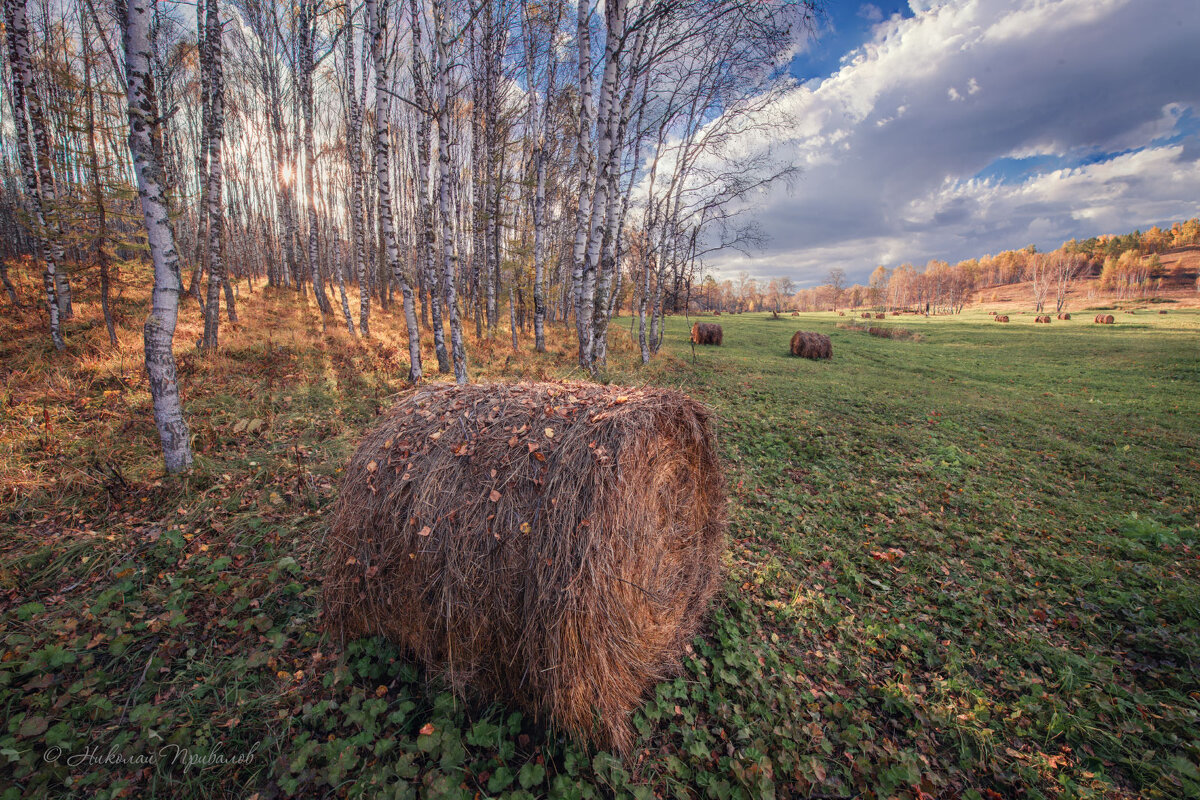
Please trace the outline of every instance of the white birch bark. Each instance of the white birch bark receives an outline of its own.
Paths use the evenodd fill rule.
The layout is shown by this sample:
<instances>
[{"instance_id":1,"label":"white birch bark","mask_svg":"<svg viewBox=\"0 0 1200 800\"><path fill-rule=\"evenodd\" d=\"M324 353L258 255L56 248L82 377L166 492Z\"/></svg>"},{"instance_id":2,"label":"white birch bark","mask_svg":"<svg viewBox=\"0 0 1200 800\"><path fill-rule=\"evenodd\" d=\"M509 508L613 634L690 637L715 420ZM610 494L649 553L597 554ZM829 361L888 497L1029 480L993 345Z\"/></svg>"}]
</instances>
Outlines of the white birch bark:
<instances>
[{"instance_id":1,"label":"white birch bark","mask_svg":"<svg viewBox=\"0 0 1200 800\"><path fill-rule=\"evenodd\" d=\"M128 118L130 127L129 148L133 158L154 273L151 310L144 327L145 359L154 409L154 416L162 444L166 469L170 474L186 471L192 464L188 428L184 419L178 388L175 361L172 346L182 285L174 236L169 217L160 158L161 149L155 142L161 124L151 70L150 24L153 0L127 0L124 39Z\"/></svg>"},{"instance_id":2,"label":"white birch bark","mask_svg":"<svg viewBox=\"0 0 1200 800\"><path fill-rule=\"evenodd\" d=\"M61 243L51 240L46 219L46 206L54 201L52 184L45 179L49 169L48 138L45 132L40 103L33 80L25 0L5 0L6 35L12 76L12 94L19 159L25 184L26 197L34 222L36 242L45 265L43 281L47 304L49 329L53 345L59 352L66 348L61 331L57 271L63 255ZM33 130L31 139L25 116L27 112Z\"/></svg>"},{"instance_id":3,"label":"white birch bark","mask_svg":"<svg viewBox=\"0 0 1200 800\"><path fill-rule=\"evenodd\" d=\"M576 149L579 187L576 212L576 228L572 251L571 294L575 307L577 335L580 342L580 366L586 366L583 344L591 333L584 333L582 307L582 285L588 233L591 216L593 158L591 139L594 111L593 102L590 24L590 0L578 0L576 32L577 62L577 74L580 102Z\"/></svg>"},{"instance_id":4,"label":"white birch bark","mask_svg":"<svg viewBox=\"0 0 1200 800\"><path fill-rule=\"evenodd\" d=\"M439 152L439 208L442 226L443 276L446 306L451 338L451 352L456 383L460 385L467 383L469 379L467 371L456 294L457 260L451 203L451 164L449 120L449 48L446 29L445 4L439 0L433 0L433 7L436 60L435 74L437 97L437 117Z\"/></svg>"},{"instance_id":5,"label":"white birch bark","mask_svg":"<svg viewBox=\"0 0 1200 800\"><path fill-rule=\"evenodd\" d=\"M206 217L208 282L204 313L203 347L209 351L218 348L220 311L220 294L225 277L221 249L224 218L222 196L223 166L222 153L224 118L224 93L222 67L222 28L217 0L206 0L205 47L208 76L208 98L210 106L207 115L210 128L204 138L208 145L207 206L204 210Z\"/></svg>"},{"instance_id":6,"label":"white birch bark","mask_svg":"<svg viewBox=\"0 0 1200 800\"><path fill-rule=\"evenodd\" d=\"M371 33L371 57L374 65L376 86L375 107L375 161L380 227L383 248L389 273L400 286L409 344L410 364L408 379L413 385L420 381L423 375L418 327L412 291L401 269L395 231L391 186L390 143L388 132L388 75L386 59L383 50L387 9L387 0L377 5L376 0L366 0L366 11Z\"/></svg>"}]
</instances>

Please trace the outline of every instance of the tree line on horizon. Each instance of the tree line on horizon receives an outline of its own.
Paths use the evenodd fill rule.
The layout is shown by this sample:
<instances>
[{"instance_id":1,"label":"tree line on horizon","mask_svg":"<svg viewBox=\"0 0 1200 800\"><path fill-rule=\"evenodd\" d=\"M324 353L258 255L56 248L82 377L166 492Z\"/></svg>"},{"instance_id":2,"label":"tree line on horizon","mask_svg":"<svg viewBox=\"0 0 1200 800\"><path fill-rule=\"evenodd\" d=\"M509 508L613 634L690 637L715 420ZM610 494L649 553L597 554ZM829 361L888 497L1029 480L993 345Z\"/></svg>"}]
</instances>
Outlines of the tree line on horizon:
<instances>
[{"instance_id":1,"label":"tree line on horizon","mask_svg":"<svg viewBox=\"0 0 1200 800\"><path fill-rule=\"evenodd\" d=\"M706 274L696 287L686 287L691 308L697 311L813 311L868 307L881 310L911 309L941 313L960 313L972 295L982 289L1030 282L1036 311L1063 312L1071 289L1080 278L1097 277L1099 289L1112 293L1117 299L1151 296L1162 288L1163 273L1160 255L1172 249L1200 244L1200 218L1193 218L1164 229L1157 227L1122 235L1102 235L1083 240L1071 239L1055 250L1044 254L1032 246L954 263L931 259L922 270L908 262L891 269L878 265L865 284L848 284L844 269L831 268L824 283L800 290L791 278L754 279L746 271L723 281ZM1195 288L1200 292L1200 274Z\"/></svg>"}]
</instances>

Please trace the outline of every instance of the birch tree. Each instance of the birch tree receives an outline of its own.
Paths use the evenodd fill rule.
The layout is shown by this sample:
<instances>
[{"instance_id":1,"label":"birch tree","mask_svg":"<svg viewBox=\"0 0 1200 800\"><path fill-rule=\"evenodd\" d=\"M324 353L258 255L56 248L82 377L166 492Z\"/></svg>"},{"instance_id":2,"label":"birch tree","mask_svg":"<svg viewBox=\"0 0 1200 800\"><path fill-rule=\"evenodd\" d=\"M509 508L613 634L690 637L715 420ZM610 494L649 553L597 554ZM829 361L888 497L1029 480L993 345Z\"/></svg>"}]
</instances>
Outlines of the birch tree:
<instances>
[{"instance_id":1,"label":"birch tree","mask_svg":"<svg viewBox=\"0 0 1200 800\"><path fill-rule=\"evenodd\" d=\"M172 346L182 288L178 255L165 194L162 163L161 120L151 69L150 29L154 0L127 0L124 18L124 43L129 129L129 148L135 165L140 199L154 273L151 310L144 327L145 359L156 423L162 445L166 470L170 473L186 472L192 464L188 427L184 419L177 381L176 366Z\"/></svg>"}]
</instances>

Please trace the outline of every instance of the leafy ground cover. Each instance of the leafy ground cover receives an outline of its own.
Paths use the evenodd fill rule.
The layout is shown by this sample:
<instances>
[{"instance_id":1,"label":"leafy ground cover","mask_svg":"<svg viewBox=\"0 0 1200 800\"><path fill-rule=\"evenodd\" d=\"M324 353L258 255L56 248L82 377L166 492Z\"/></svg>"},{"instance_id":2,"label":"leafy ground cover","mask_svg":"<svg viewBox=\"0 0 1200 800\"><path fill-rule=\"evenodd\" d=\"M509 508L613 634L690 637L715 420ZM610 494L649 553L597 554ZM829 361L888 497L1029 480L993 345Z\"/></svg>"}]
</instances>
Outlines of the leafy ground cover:
<instances>
[{"instance_id":1,"label":"leafy ground cover","mask_svg":"<svg viewBox=\"0 0 1200 800\"><path fill-rule=\"evenodd\" d=\"M1077 320L1035 326L1031 313L999 327L982 310L952 318L888 317L920 339L894 340L839 328L834 314L723 316L725 346L691 351L683 317L668 320L669 344L651 367L639 369L622 320L614 323L611 380L679 386L716 409L732 504L727 584L680 677L659 686L635 718L640 744L629 760L583 750L508 709L458 704L383 640L333 643L322 634L316 558L339 472L360 433L402 390L404 346L385 316L372 325L377 338L360 344L287 298L258 295L243 300L243 328L223 331L223 352L207 357L181 345L195 337L194 320L180 329L181 376L198 465L182 480L162 478L140 355L137 306L125 307L120 350L110 349L87 306L68 328L69 354L55 357L31 313L0 332L0 614L0 793L5 797L815 797L1179 797L1200 795L1200 436L1200 312L1121 312L1114 327ZM573 372L569 334L556 328L545 356L469 341L475 379L566 377ZM815 363L786 355L797 326L832 335L834 360Z\"/></svg>"}]
</instances>

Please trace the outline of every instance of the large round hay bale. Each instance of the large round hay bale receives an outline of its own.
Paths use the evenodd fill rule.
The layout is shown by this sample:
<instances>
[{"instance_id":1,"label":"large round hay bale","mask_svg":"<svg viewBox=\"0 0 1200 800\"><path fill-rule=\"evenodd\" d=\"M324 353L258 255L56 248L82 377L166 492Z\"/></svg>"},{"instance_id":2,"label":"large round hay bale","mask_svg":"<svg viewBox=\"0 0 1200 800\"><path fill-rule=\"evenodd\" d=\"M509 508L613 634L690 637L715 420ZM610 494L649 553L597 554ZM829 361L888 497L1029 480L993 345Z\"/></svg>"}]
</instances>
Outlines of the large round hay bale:
<instances>
[{"instance_id":1,"label":"large round hay bale","mask_svg":"<svg viewBox=\"0 0 1200 800\"><path fill-rule=\"evenodd\" d=\"M635 740L629 716L652 685L677 672L685 645L695 636L720 577L725 525L723 482L705 408L678 391L583 384L525 383L456 386L443 384L420 389L396 405L362 441L347 467L326 545L324 594L327 625L336 640L379 634L397 642L465 699L506 702L587 742L625 752Z\"/></svg>"},{"instance_id":2,"label":"large round hay bale","mask_svg":"<svg viewBox=\"0 0 1200 800\"><path fill-rule=\"evenodd\" d=\"M1038 323L1051 324L1052 322L1051 318L1047 315L1038 315L1035 321Z\"/></svg>"},{"instance_id":3,"label":"large round hay bale","mask_svg":"<svg viewBox=\"0 0 1200 800\"><path fill-rule=\"evenodd\" d=\"M994 318L995 321L999 323L1007 323L1010 321L1008 315L996 315Z\"/></svg>"},{"instance_id":4,"label":"large round hay bale","mask_svg":"<svg viewBox=\"0 0 1200 800\"><path fill-rule=\"evenodd\" d=\"M1159 311L1158 309L1158 314L1163 315L1167 314L1169 312L1168 311L1164 309L1160 309Z\"/></svg>"},{"instance_id":5,"label":"large round hay bale","mask_svg":"<svg viewBox=\"0 0 1200 800\"><path fill-rule=\"evenodd\" d=\"M714 311L713 314L715 316L720 316L722 312L720 311Z\"/></svg>"},{"instance_id":6,"label":"large round hay bale","mask_svg":"<svg viewBox=\"0 0 1200 800\"><path fill-rule=\"evenodd\" d=\"M860 314L861 318L868 319L872 318L871 317L871 313L869 312L863 312Z\"/></svg>"},{"instance_id":7,"label":"large round hay bale","mask_svg":"<svg viewBox=\"0 0 1200 800\"><path fill-rule=\"evenodd\" d=\"M883 313L876 313L874 319L879 320L886 319L887 314Z\"/></svg>"},{"instance_id":8,"label":"large round hay bale","mask_svg":"<svg viewBox=\"0 0 1200 800\"><path fill-rule=\"evenodd\" d=\"M790 348L791 355L812 359L829 359L832 355L831 338L827 335L814 332L796 331L791 339Z\"/></svg>"},{"instance_id":9,"label":"large round hay bale","mask_svg":"<svg viewBox=\"0 0 1200 800\"><path fill-rule=\"evenodd\" d=\"M1113 315L1098 314L1093 321L1097 324L1114 324L1115 320Z\"/></svg>"},{"instance_id":10,"label":"large round hay bale","mask_svg":"<svg viewBox=\"0 0 1200 800\"><path fill-rule=\"evenodd\" d=\"M1057 315L1057 318L1061 321L1070 321L1071 317L1070 313L1063 312Z\"/></svg>"},{"instance_id":11,"label":"large round hay bale","mask_svg":"<svg viewBox=\"0 0 1200 800\"><path fill-rule=\"evenodd\" d=\"M691 333L691 341L696 344L721 346L723 340L723 332L722 328L719 324L711 323L694 323Z\"/></svg>"}]
</instances>

